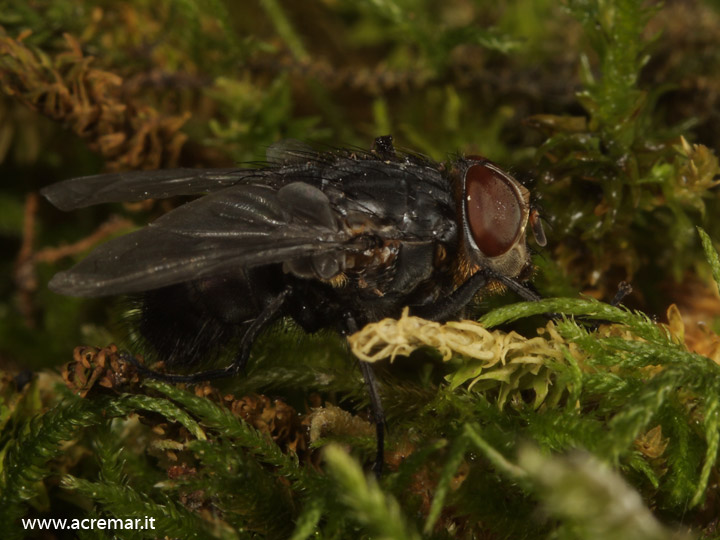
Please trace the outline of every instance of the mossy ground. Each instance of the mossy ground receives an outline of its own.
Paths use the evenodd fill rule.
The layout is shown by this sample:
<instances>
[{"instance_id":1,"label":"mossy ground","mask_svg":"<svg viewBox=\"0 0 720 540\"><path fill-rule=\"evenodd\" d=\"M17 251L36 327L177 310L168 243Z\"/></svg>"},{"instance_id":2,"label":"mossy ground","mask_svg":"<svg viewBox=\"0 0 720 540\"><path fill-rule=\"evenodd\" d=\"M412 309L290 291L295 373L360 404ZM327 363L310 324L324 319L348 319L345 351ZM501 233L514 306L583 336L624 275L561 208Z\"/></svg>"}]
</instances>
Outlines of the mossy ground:
<instances>
[{"instance_id":1,"label":"mossy ground","mask_svg":"<svg viewBox=\"0 0 720 540\"><path fill-rule=\"evenodd\" d=\"M22 530L21 517L157 518L154 531L115 531L120 538L193 537L248 538L670 538L719 536L718 447L720 443L720 265L713 242L720 241L719 105L720 87L719 5L712 0L652 2L629 0L516 0L509 2L386 0L355 3L198 0L0 0L0 267L6 279L0 281L0 524L6 537L49 537ZM263 159L265 148L282 137L368 148L374 137L390 133L398 145L443 161L451 153L482 154L499 163L528 185L547 224L548 246L535 254L535 284L547 301L517 305L509 294L483 298L471 315L486 327L421 327L405 336L410 356L376 363L388 418L387 472L378 483L362 471L372 459L374 441L362 379L343 338L328 332L308 336L286 320L259 339L243 378L188 389L141 379L109 345L123 339L121 307L115 301L66 299L45 289L51 274L74 263L100 241L146 223L168 209L168 202L98 207L63 215L37 196L39 188L61 179L113 169L218 166ZM620 280L633 283L626 309L609 306ZM55 532L53 537L106 537L97 531ZM479 353L463 339L482 334L488 349ZM541 316L546 311L560 314L552 324ZM384 336L398 326L386 321Z\"/></svg>"}]
</instances>

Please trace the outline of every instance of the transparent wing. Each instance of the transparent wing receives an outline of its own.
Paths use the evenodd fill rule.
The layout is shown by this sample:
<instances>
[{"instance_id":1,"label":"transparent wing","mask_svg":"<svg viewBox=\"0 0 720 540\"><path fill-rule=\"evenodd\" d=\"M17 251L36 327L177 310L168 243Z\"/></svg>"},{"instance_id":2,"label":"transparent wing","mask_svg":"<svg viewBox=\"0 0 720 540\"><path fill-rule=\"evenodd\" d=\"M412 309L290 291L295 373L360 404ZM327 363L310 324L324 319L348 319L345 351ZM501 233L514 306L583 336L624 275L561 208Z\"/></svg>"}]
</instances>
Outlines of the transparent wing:
<instances>
[{"instance_id":1,"label":"transparent wing","mask_svg":"<svg viewBox=\"0 0 720 540\"><path fill-rule=\"evenodd\" d=\"M296 182L278 189L263 185L237 185L188 203L170 212L145 228L103 244L70 270L57 274L48 285L53 291L72 296L100 296L140 292L199 278L236 271L244 267L281 262L322 253L326 255L340 249L352 236L339 225L338 217L324 192L307 184Z\"/></svg>"},{"instance_id":2,"label":"transparent wing","mask_svg":"<svg viewBox=\"0 0 720 540\"><path fill-rule=\"evenodd\" d=\"M267 175L268 169L235 168L219 169L179 169L132 171L86 176L63 181L44 188L41 192L54 206L66 211L98 204L117 202L134 202L150 199L161 199L177 196L196 195L216 192L244 181L249 182ZM293 139L285 139L270 146L266 151L268 165L277 167L317 160L320 155L309 145Z\"/></svg>"},{"instance_id":3,"label":"transparent wing","mask_svg":"<svg viewBox=\"0 0 720 540\"><path fill-rule=\"evenodd\" d=\"M134 202L154 198L167 198L175 196L192 195L215 192L236 184L243 179L254 176L258 170L234 168L236 169L172 169L145 171L133 171L96 175L70 179L44 188L41 192L54 206L66 211L103 203L118 202Z\"/></svg>"}]
</instances>

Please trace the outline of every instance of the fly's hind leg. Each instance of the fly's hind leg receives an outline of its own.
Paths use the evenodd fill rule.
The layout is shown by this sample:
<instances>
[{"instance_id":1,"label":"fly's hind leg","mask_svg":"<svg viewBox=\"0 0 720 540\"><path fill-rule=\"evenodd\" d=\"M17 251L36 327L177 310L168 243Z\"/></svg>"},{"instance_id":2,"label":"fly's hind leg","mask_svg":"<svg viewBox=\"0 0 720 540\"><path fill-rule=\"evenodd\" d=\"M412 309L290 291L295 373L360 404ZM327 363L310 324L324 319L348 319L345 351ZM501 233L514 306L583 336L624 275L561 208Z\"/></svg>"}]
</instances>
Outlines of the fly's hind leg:
<instances>
[{"instance_id":1,"label":"fly's hind leg","mask_svg":"<svg viewBox=\"0 0 720 540\"><path fill-rule=\"evenodd\" d=\"M154 379L175 383L195 383L235 376L244 369L250 354L253 343L264 329L279 316L287 298L291 291L291 287L286 287L266 305L250 325L243 336L239 350L233 362L225 368L214 369L188 375L161 373L150 369L141 364L134 356L126 352L121 353L121 357L135 366L141 374Z\"/></svg>"},{"instance_id":2,"label":"fly's hind leg","mask_svg":"<svg viewBox=\"0 0 720 540\"><path fill-rule=\"evenodd\" d=\"M376 456L373 464L372 469L377 478L381 477L384 461L385 417L375 375L371 364L367 362L359 360L360 367L370 398L371 409L376 430ZM345 323L348 334L354 333L358 331L358 324L352 316L346 316Z\"/></svg>"}]
</instances>

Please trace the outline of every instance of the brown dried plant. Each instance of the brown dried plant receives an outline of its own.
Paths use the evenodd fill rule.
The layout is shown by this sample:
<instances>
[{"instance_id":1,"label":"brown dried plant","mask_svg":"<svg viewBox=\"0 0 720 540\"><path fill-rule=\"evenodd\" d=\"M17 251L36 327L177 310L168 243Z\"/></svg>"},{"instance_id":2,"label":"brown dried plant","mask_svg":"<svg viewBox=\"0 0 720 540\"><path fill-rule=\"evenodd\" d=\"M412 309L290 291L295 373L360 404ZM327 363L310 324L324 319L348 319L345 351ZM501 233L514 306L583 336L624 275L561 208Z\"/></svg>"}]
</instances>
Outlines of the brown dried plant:
<instances>
[{"instance_id":1,"label":"brown dried plant","mask_svg":"<svg viewBox=\"0 0 720 540\"><path fill-rule=\"evenodd\" d=\"M164 116L150 106L127 99L122 90L122 78L111 72L92 67L94 58L84 54L80 43L72 35L64 34L67 49L52 56L23 43L29 32L22 33L16 38L10 37L0 26L0 90L32 109L66 126L74 133L86 140L89 147L103 156L109 170L158 168L175 166L182 147L188 136L179 131L190 116L189 112L179 116Z\"/></svg>"}]
</instances>

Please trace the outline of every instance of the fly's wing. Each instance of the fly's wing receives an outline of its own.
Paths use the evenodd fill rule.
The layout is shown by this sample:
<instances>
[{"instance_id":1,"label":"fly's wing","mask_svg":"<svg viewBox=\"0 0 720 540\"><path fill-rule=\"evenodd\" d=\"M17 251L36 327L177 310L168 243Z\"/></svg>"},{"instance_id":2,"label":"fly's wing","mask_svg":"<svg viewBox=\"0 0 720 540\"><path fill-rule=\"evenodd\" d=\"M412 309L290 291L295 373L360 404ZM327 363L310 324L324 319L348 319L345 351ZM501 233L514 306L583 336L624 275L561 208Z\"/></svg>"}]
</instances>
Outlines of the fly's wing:
<instances>
[{"instance_id":1,"label":"fly's wing","mask_svg":"<svg viewBox=\"0 0 720 540\"><path fill-rule=\"evenodd\" d=\"M131 171L104 174L75 178L54 184L45 188L41 192L53 205L62 210L67 211L104 203L123 202L136 202L148 199L163 199L177 196L196 195L215 192L229 187L241 182L247 183L266 176L268 169L243 169L239 168L217 169L179 169ZM310 145L291 139L285 139L270 146L266 153L268 164L277 167L290 164L316 160L319 155Z\"/></svg>"},{"instance_id":2,"label":"fly's wing","mask_svg":"<svg viewBox=\"0 0 720 540\"><path fill-rule=\"evenodd\" d=\"M72 296L98 296L134 293L209 276L233 272L244 267L275 263L315 255L326 258L350 239L351 235L340 226L339 216L322 190L305 183L293 182L278 189L267 185L240 184L190 202L170 212L145 228L103 244L70 270L57 274L48 285L53 291Z\"/></svg>"},{"instance_id":3,"label":"fly's wing","mask_svg":"<svg viewBox=\"0 0 720 540\"><path fill-rule=\"evenodd\" d=\"M135 202L155 198L167 198L175 196L192 195L215 192L236 184L244 178L251 177L256 171L252 169L239 169L176 169L137 171L104 174L70 179L44 188L41 192L54 206L66 211L103 203L118 202Z\"/></svg>"}]
</instances>

